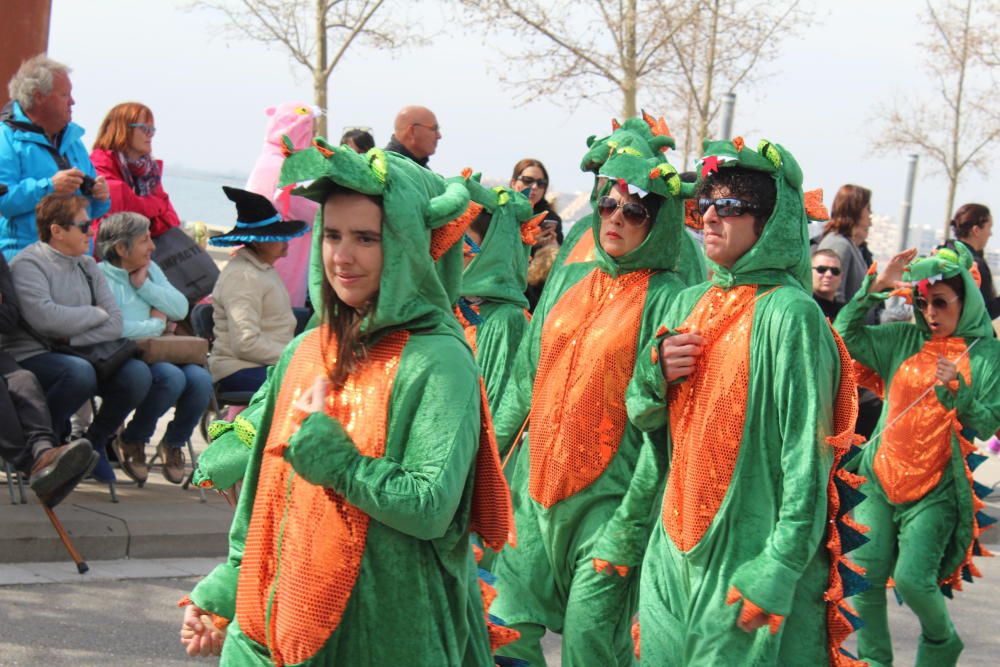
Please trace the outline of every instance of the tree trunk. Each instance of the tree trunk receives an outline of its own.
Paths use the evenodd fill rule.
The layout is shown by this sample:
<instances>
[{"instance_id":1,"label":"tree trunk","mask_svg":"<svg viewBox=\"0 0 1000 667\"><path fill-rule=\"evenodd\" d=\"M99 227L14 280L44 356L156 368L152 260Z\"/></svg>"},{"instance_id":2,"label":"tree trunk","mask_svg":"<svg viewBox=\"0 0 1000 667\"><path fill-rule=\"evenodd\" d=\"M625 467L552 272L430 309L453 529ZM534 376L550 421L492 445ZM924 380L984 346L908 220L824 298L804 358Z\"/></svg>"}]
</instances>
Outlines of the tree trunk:
<instances>
[{"instance_id":1,"label":"tree trunk","mask_svg":"<svg viewBox=\"0 0 1000 667\"><path fill-rule=\"evenodd\" d=\"M637 0L630 0L626 9L624 19L624 66L622 90L623 94L623 120L637 116L637 75L636 32Z\"/></svg>"},{"instance_id":2,"label":"tree trunk","mask_svg":"<svg viewBox=\"0 0 1000 667\"><path fill-rule=\"evenodd\" d=\"M698 107L699 119L698 146L699 153L704 140L708 137L708 126L712 102L714 71L716 60L716 50L718 38L718 28L720 9L718 0L714 0L712 4L708 37L708 52L706 60L706 65L704 87L702 93L702 99Z\"/></svg>"},{"instance_id":3,"label":"tree trunk","mask_svg":"<svg viewBox=\"0 0 1000 667\"><path fill-rule=\"evenodd\" d=\"M964 84L967 66L970 58L969 47L971 12L971 0L967 0L965 5L961 35L962 40L958 79L955 94L950 152L950 165L947 171L949 179L949 190L946 204L947 208L944 223L943 240L948 241L950 234L950 223L959 177L962 170L959 161Z\"/></svg>"},{"instance_id":4,"label":"tree trunk","mask_svg":"<svg viewBox=\"0 0 1000 667\"><path fill-rule=\"evenodd\" d=\"M320 114L315 123L315 134L328 139L327 118L327 84L328 80L327 65L327 35L325 13L326 15L327 0L316 0L316 61L313 68L314 103L320 108ZM339 137L330 140L335 144Z\"/></svg>"}]
</instances>

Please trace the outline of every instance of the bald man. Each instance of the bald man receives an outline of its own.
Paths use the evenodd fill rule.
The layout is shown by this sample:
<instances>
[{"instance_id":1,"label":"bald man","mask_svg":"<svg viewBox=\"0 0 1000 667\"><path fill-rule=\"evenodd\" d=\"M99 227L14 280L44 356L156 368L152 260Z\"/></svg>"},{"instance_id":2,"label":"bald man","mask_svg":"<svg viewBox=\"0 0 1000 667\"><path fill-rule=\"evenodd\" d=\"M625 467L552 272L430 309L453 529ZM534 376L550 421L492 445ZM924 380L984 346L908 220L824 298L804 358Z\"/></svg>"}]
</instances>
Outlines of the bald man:
<instances>
[{"instance_id":1,"label":"bald man","mask_svg":"<svg viewBox=\"0 0 1000 667\"><path fill-rule=\"evenodd\" d=\"M394 126L394 133L385 149L400 154L412 160L423 167L427 167L430 156L435 153L438 142L442 136L435 114L424 106L408 106L399 111L395 119Z\"/></svg>"}]
</instances>

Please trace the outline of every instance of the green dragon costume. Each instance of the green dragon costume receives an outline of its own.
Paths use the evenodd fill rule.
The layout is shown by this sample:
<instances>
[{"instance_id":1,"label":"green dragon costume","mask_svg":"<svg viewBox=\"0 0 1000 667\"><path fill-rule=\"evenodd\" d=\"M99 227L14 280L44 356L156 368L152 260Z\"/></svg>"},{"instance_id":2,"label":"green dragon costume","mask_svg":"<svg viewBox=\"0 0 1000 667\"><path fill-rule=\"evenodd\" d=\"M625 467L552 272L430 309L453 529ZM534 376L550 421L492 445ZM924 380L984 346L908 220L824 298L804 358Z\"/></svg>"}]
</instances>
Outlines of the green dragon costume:
<instances>
[{"instance_id":1,"label":"green dragon costume","mask_svg":"<svg viewBox=\"0 0 1000 667\"><path fill-rule=\"evenodd\" d=\"M450 226L468 207L468 191L398 156L375 149L363 156L317 139L313 147L288 156L282 170L282 182L299 184L295 192L321 203L335 185L382 199L384 265L376 307L361 323L368 354L341 389L332 389L323 411L303 416L292 402L326 371L337 344L324 325L302 334L286 349L271 378L231 532L229 558L196 586L189 599L229 623L221 663L232 665L492 665L491 644L499 643L488 633L468 533L476 530L487 545L499 550L509 534L509 503L495 448L482 441L478 371L454 317L432 256L437 232Z\"/></svg>"},{"instance_id":2,"label":"green dragon costume","mask_svg":"<svg viewBox=\"0 0 1000 667\"><path fill-rule=\"evenodd\" d=\"M567 665L610 665L631 663L629 623L636 606L637 587L612 580L591 567L592 550L600 528L610 518L628 486L644 435L626 420L624 396L640 340L650 335L673 297L685 286L674 271L683 231L683 197L688 194L675 169L660 158L649 158L622 147L602 166L601 174L610 179L602 195L620 180L663 199L644 241L625 255L612 259L596 241L596 261L566 265L548 284L517 355L511 376L495 419L497 442L503 453L515 447L525 423L529 434L513 461L512 490L519 544L501 550L493 568L498 596L490 610L521 632L521 641L498 650L498 654L527 661L531 666L545 666L539 641L546 628L563 634L562 660ZM599 240L601 220L595 215L590 231Z\"/></svg>"},{"instance_id":3,"label":"green dragon costume","mask_svg":"<svg viewBox=\"0 0 1000 667\"><path fill-rule=\"evenodd\" d=\"M846 514L861 498L856 489L862 481L838 466L855 445L856 388L849 359L811 297L810 260L801 170L788 150L764 140L755 152L738 139L705 143L701 179L735 166L770 174L776 185L776 204L756 244L729 268L711 262L712 282L686 289L674 300L659 329L639 355L641 362L625 397L631 421L654 437L643 449L627 496L594 550L596 568L628 577L642 563L638 639L643 664L696 666L739 665L807 666L856 664L839 646L857 622L843 600L864 582L843 554L866 539ZM668 386L659 365L659 344L664 337L694 329L707 340L692 375ZM768 627L745 633L736 624L759 613L767 614ZM828 515L838 530L827 531Z\"/></svg>"},{"instance_id":4,"label":"green dragon costume","mask_svg":"<svg viewBox=\"0 0 1000 667\"><path fill-rule=\"evenodd\" d=\"M859 657L873 667L891 666L893 657L886 610L886 580L892 575L897 595L917 614L922 628L916 663L919 667L955 665L963 646L952 624L943 597L979 575L971 557L988 553L978 544L981 531L996 520L981 512L990 489L973 481L972 472L985 457L974 452L973 437L987 437L1000 427L1000 342L995 339L980 291L969 271L974 261L964 244L956 243L956 251L948 249L911 263L903 277L921 289L940 279L961 276L965 299L956 330L949 338L933 337L921 312L915 309L916 322L865 326L864 313L891 292L868 292L875 277L874 265L856 295L839 313L836 324L853 357L884 380L886 400L876 434L858 458L868 500L855 511L858 520L871 526L870 542L857 551L857 562L866 568L872 588L859 596L856 605L864 623L858 635ZM942 356L958 364L959 378L949 387L934 383L937 359Z\"/></svg>"},{"instance_id":5,"label":"green dragon costume","mask_svg":"<svg viewBox=\"0 0 1000 667\"><path fill-rule=\"evenodd\" d=\"M664 151L675 147L675 143L663 118L657 120L643 111L642 117L628 118L621 124L612 119L612 133L599 139L594 136L587 137L588 149L581 161L580 170L595 174L595 182L590 196L591 212L575 222L566 236L552 267L552 273L558 272L564 265L580 262L592 262L595 258L593 236L589 235L595 216L593 210L603 183L598 173L606 160L618 150L636 151L636 155L648 158L658 156ZM700 246L688 233L681 237L676 273L688 287L703 282L707 276L704 254Z\"/></svg>"}]
</instances>

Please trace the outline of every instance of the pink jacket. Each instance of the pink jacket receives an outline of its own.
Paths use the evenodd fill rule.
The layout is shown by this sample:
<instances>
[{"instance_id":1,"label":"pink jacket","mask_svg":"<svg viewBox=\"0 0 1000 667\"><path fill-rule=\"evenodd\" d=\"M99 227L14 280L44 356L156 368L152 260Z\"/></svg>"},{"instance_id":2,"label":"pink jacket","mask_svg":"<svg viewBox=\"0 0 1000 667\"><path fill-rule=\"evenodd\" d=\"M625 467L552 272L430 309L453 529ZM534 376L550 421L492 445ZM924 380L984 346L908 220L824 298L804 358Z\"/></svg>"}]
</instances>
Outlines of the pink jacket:
<instances>
[{"instance_id":1,"label":"pink jacket","mask_svg":"<svg viewBox=\"0 0 1000 667\"><path fill-rule=\"evenodd\" d=\"M151 220L150 231L154 238L175 227L180 226L180 220L161 183L149 196L139 196L124 182L117 159L112 151L104 149L94 149L90 157L98 175L104 176L108 183L111 201L111 208L108 214L120 212L134 212L145 216ZM156 160L162 175L163 166L162 161Z\"/></svg>"}]
</instances>

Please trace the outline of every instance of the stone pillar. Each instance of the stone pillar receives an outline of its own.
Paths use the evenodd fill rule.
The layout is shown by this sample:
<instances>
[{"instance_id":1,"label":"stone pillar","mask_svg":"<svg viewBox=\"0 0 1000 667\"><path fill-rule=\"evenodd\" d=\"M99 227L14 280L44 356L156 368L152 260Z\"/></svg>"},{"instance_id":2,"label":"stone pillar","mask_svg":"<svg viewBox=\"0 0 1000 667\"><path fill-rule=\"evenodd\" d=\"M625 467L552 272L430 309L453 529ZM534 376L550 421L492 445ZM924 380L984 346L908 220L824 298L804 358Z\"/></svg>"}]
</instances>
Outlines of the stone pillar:
<instances>
[{"instance_id":1,"label":"stone pillar","mask_svg":"<svg viewBox=\"0 0 1000 667\"><path fill-rule=\"evenodd\" d=\"M3 31L4 37L0 42L0 106L6 104L9 99L7 85L23 61L39 53L47 51L51 8L51 0L3 0Z\"/></svg>"}]
</instances>

